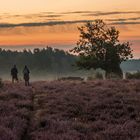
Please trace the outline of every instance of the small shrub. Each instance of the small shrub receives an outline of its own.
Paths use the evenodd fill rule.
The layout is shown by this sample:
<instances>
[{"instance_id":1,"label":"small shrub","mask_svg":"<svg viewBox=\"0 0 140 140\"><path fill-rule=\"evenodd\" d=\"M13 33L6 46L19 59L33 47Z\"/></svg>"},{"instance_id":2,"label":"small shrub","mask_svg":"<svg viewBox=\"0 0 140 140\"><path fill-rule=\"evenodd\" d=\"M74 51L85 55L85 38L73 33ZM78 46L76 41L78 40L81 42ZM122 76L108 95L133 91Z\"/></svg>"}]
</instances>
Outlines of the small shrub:
<instances>
[{"instance_id":1,"label":"small shrub","mask_svg":"<svg viewBox=\"0 0 140 140\"><path fill-rule=\"evenodd\" d=\"M126 75L127 79L140 79L140 71L136 71L138 72L132 73L127 72Z\"/></svg>"},{"instance_id":2,"label":"small shrub","mask_svg":"<svg viewBox=\"0 0 140 140\"><path fill-rule=\"evenodd\" d=\"M97 72L92 76L90 76L86 79L89 80L102 79L103 79L103 77L102 73L98 72Z\"/></svg>"},{"instance_id":3,"label":"small shrub","mask_svg":"<svg viewBox=\"0 0 140 140\"><path fill-rule=\"evenodd\" d=\"M0 77L0 88L2 88L4 84L3 83L2 79Z\"/></svg>"},{"instance_id":4,"label":"small shrub","mask_svg":"<svg viewBox=\"0 0 140 140\"><path fill-rule=\"evenodd\" d=\"M86 79L88 80L89 80L89 81L94 79L94 78L90 76Z\"/></svg>"},{"instance_id":5,"label":"small shrub","mask_svg":"<svg viewBox=\"0 0 140 140\"><path fill-rule=\"evenodd\" d=\"M103 77L102 73L98 72L95 74L95 78L98 79L103 79Z\"/></svg>"},{"instance_id":6,"label":"small shrub","mask_svg":"<svg viewBox=\"0 0 140 140\"><path fill-rule=\"evenodd\" d=\"M121 76L116 74L117 73L110 73L105 77L108 79L118 79L123 78Z\"/></svg>"}]
</instances>

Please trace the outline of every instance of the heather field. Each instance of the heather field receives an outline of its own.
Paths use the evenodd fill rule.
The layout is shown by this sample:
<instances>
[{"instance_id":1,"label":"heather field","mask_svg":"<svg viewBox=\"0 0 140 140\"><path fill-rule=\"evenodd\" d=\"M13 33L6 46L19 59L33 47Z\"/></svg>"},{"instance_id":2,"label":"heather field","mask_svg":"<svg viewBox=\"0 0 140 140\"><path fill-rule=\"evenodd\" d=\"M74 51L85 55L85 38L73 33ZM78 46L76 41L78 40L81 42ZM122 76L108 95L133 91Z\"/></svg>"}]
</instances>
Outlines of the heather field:
<instances>
[{"instance_id":1,"label":"heather field","mask_svg":"<svg viewBox=\"0 0 140 140\"><path fill-rule=\"evenodd\" d=\"M0 140L139 140L140 138L140 81L136 80L104 80L86 81L88 82L80 81L66 81L39 82L35 82L29 87L25 87L23 83L11 85L11 83L5 82L4 86L0 90Z\"/></svg>"}]
</instances>

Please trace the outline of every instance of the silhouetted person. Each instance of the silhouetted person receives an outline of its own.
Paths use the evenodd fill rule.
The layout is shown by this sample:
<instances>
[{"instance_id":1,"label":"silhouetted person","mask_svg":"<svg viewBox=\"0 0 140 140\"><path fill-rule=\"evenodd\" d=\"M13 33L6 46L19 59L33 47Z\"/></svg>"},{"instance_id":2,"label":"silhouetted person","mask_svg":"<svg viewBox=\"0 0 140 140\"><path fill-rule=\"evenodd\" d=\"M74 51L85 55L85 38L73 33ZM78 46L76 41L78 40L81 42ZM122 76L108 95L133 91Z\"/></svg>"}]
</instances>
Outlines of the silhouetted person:
<instances>
[{"instance_id":1,"label":"silhouetted person","mask_svg":"<svg viewBox=\"0 0 140 140\"><path fill-rule=\"evenodd\" d=\"M18 71L16 66L15 64L11 70L12 82L13 84L15 80L17 83L18 81Z\"/></svg>"},{"instance_id":2,"label":"silhouetted person","mask_svg":"<svg viewBox=\"0 0 140 140\"><path fill-rule=\"evenodd\" d=\"M25 86L29 86L29 81L30 77L29 76L30 72L27 66L25 65L24 69L23 70L23 76L25 77L23 77L25 81Z\"/></svg>"}]
</instances>

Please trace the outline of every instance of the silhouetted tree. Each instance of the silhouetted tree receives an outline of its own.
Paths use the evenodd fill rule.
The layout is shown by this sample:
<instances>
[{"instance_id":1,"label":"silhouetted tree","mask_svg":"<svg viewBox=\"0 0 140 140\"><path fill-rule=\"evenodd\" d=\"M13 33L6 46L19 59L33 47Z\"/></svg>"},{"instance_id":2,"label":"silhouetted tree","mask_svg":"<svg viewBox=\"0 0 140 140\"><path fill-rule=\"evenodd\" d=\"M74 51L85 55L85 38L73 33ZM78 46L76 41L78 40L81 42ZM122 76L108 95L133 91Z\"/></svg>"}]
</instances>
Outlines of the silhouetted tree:
<instances>
[{"instance_id":1,"label":"silhouetted tree","mask_svg":"<svg viewBox=\"0 0 140 140\"><path fill-rule=\"evenodd\" d=\"M124 61L128 60L128 59L133 57L132 55L132 51L130 47L130 42L120 43L119 39L119 31L114 27L107 26L103 21L104 20L95 20L95 21L91 23L91 22L86 23L84 26L78 28L78 29L80 32L80 38L78 42L77 41L77 46L73 49L71 51L79 55L79 59L76 64L77 64L78 67L88 69L95 68L93 69L101 68L106 71L106 74L113 73L117 74L121 76L122 75L122 71L120 67L121 62Z\"/></svg>"}]
</instances>

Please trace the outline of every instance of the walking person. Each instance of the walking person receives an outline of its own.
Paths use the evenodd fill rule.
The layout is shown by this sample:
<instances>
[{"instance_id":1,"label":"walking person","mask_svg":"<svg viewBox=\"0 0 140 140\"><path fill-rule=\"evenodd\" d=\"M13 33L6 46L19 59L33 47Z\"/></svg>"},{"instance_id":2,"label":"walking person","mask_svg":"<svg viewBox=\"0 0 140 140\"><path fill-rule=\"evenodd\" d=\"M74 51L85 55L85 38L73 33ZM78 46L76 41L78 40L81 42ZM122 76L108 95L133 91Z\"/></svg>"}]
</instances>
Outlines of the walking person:
<instances>
[{"instance_id":1,"label":"walking person","mask_svg":"<svg viewBox=\"0 0 140 140\"><path fill-rule=\"evenodd\" d=\"M18 70L16 66L15 64L11 70L12 82L13 84L15 81L18 82Z\"/></svg>"},{"instance_id":2,"label":"walking person","mask_svg":"<svg viewBox=\"0 0 140 140\"><path fill-rule=\"evenodd\" d=\"M25 65L24 69L23 70L23 77L25 81L25 86L29 86L29 81L30 77L29 76L30 72L27 66Z\"/></svg>"}]
</instances>

